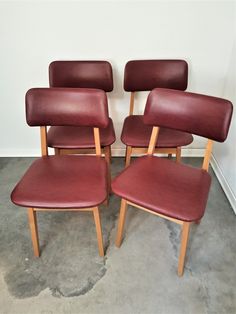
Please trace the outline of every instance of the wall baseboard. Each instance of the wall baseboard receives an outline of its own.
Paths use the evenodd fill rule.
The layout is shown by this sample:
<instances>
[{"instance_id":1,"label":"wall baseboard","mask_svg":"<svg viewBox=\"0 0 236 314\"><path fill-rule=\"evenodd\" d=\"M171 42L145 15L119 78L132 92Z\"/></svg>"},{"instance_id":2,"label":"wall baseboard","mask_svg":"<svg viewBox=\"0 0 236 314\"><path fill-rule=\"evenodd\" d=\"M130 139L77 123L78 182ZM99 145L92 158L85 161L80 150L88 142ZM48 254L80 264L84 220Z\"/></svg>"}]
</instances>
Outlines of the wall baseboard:
<instances>
[{"instance_id":1,"label":"wall baseboard","mask_svg":"<svg viewBox=\"0 0 236 314\"><path fill-rule=\"evenodd\" d=\"M0 157L39 157L40 155L40 149L32 150L28 149L30 150L23 150L25 151L18 150L10 151L12 150L6 151L1 151L0 149ZM203 157L204 155L204 149L198 148L182 148L182 156L185 157ZM112 156L117 157L124 157L125 155L125 148L123 147L117 147L119 148L114 147L113 149L112 147ZM51 150L49 152L53 154L53 150L49 149Z\"/></svg>"},{"instance_id":2,"label":"wall baseboard","mask_svg":"<svg viewBox=\"0 0 236 314\"><path fill-rule=\"evenodd\" d=\"M182 154L180 154L184 157L203 157L204 155L204 151L206 150L199 148L182 148ZM125 155L125 148L112 148L112 156L117 157L124 157ZM137 156L137 154L132 155L135 156Z\"/></svg>"},{"instance_id":3,"label":"wall baseboard","mask_svg":"<svg viewBox=\"0 0 236 314\"><path fill-rule=\"evenodd\" d=\"M213 154L210 163L215 174L229 202L232 207L235 214L236 214L236 196L230 187L227 180L224 175L219 165L214 156Z\"/></svg>"}]
</instances>

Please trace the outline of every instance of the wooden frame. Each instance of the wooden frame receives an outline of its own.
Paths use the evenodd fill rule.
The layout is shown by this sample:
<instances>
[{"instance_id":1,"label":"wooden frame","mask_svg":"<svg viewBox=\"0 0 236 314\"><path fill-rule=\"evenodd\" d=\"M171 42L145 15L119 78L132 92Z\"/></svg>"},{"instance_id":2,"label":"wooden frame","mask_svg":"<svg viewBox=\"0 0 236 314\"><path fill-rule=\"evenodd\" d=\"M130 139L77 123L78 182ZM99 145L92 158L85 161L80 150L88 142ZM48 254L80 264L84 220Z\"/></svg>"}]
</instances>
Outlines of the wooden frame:
<instances>
[{"instance_id":1,"label":"wooden frame","mask_svg":"<svg viewBox=\"0 0 236 314\"><path fill-rule=\"evenodd\" d=\"M121 204L119 218L116 240L115 244L118 247L120 247L122 240L125 221L127 209L128 205L141 209L152 214L168 220L175 223L179 224L181 227L181 238L180 251L178 265L178 276L182 276L183 274L186 254L189 235L190 230L190 226L194 221L187 222L180 220L158 213L134 203L124 199L121 199ZM152 156L155 152L155 148L156 142L158 137L159 127L153 127L152 134L150 139L147 153ZM206 147L204 159L202 167L206 171L208 171L211 154L212 151L213 141L209 139ZM200 223L198 221L194 223Z\"/></svg>"},{"instance_id":2,"label":"wooden frame","mask_svg":"<svg viewBox=\"0 0 236 314\"><path fill-rule=\"evenodd\" d=\"M176 162L181 162L181 147L176 147L178 148L155 148L154 154L167 154L168 156L169 159L170 157L171 159L172 155L176 155ZM132 154L141 154L139 155L145 154L143 155L147 154L147 152L148 148L143 148L128 146L126 146L125 165L126 167L130 165L131 161Z\"/></svg>"},{"instance_id":3,"label":"wooden frame","mask_svg":"<svg viewBox=\"0 0 236 314\"><path fill-rule=\"evenodd\" d=\"M73 209L75 208L67 209L61 208L57 209L45 208L28 208L28 216L32 241L34 254L37 257L41 256L40 255L39 238L38 234L37 219L37 211L89 211L93 212L94 220L96 229L98 245L99 254L102 258L104 256L103 241L99 210L98 206L90 208L79 208ZM42 156L48 156L47 137L47 130L46 126L40 127L41 146L41 150ZM101 156L100 136L98 128L94 128L94 132L95 144L96 155Z\"/></svg>"},{"instance_id":4,"label":"wooden frame","mask_svg":"<svg viewBox=\"0 0 236 314\"><path fill-rule=\"evenodd\" d=\"M40 251L39 240L37 222L37 211L88 211L93 212L94 220L96 229L98 245L99 254L102 258L104 256L103 241L101 225L99 212L99 208L98 207L94 207L92 208L68 209L58 209L38 208L28 208L28 216L30 228L34 254L37 257L41 256L40 255Z\"/></svg>"},{"instance_id":5,"label":"wooden frame","mask_svg":"<svg viewBox=\"0 0 236 314\"><path fill-rule=\"evenodd\" d=\"M159 153L168 155L168 158L171 158L173 154L174 155L176 156L176 162L181 162L181 147L175 147L171 148L155 148L155 154ZM132 154L146 154L147 152L147 148L128 146L129 145L126 146L125 163L126 168L130 163ZM135 92L131 92L130 97L129 116L133 115L134 111L134 106Z\"/></svg>"}]
</instances>

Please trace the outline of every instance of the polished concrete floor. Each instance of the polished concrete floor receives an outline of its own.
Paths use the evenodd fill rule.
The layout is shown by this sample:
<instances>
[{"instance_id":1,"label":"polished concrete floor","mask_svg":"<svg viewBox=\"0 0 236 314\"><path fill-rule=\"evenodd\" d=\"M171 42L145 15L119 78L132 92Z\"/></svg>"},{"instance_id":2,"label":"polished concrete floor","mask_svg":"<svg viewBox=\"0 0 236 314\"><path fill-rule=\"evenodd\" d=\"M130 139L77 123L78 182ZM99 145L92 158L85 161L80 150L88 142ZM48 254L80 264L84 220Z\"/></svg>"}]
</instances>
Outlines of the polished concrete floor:
<instances>
[{"instance_id":1,"label":"polished concrete floor","mask_svg":"<svg viewBox=\"0 0 236 314\"><path fill-rule=\"evenodd\" d=\"M26 210L13 205L9 198L11 190L32 161L32 158L0 158L0 200L1 204L0 219L0 314L35 314L114 313L133 313L137 314L166 313L195 313L224 314L236 313L236 218L214 174L210 170L213 179L206 212L201 224L192 226L184 275L181 279L176 274L178 257L180 228L179 226L137 209L129 208L126 222L124 240L120 250L114 246L120 200L114 196L111 197L109 208L101 207L102 224L106 254L104 259L98 256L95 230L92 213L40 213L38 221L42 254L40 258L33 257ZM123 158L114 158L112 165L113 176L123 169ZM187 158L184 162L195 166L200 164L201 158Z\"/></svg>"}]
</instances>

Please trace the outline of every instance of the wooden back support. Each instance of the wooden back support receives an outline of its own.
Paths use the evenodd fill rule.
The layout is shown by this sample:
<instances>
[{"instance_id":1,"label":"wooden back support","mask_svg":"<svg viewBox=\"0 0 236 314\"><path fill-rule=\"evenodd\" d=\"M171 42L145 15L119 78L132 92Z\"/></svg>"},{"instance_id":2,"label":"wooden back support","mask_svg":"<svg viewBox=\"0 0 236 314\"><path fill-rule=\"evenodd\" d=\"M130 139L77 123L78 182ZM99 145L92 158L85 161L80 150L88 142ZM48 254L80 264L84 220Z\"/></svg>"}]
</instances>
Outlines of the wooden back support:
<instances>
[{"instance_id":1,"label":"wooden back support","mask_svg":"<svg viewBox=\"0 0 236 314\"><path fill-rule=\"evenodd\" d=\"M40 129L41 148L41 155L44 156L48 156L47 136L47 127L45 126L41 126ZM101 156L101 149L100 136L100 132L99 128L93 128L94 134L95 148L96 154L97 156Z\"/></svg>"},{"instance_id":2,"label":"wooden back support","mask_svg":"<svg viewBox=\"0 0 236 314\"><path fill-rule=\"evenodd\" d=\"M209 139L208 138L207 144L205 150L204 158L202 166L202 169L208 171L209 167L210 160L212 151L213 144L213 140ZM155 151L155 148L158 137L159 131L160 128L155 126L154 128L153 126L152 132L149 143L147 155L153 155Z\"/></svg>"}]
</instances>

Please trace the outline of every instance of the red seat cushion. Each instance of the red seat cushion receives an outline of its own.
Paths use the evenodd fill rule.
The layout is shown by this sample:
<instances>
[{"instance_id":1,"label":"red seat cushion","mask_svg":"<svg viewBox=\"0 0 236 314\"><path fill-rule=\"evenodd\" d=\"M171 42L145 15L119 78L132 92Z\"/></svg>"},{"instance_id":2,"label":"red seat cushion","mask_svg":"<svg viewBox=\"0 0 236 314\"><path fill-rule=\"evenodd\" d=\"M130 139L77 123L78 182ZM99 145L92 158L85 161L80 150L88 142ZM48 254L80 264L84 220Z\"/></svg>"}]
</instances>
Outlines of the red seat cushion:
<instances>
[{"instance_id":1,"label":"red seat cushion","mask_svg":"<svg viewBox=\"0 0 236 314\"><path fill-rule=\"evenodd\" d=\"M119 196L129 201L158 213L174 218L185 221L195 221L200 219L204 213L207 201L211 180L210 175L204 170L195 168L174 162L174 161L153 156L145 156L137 159L119 175L115 178L112 184L112 190Z\"/></svg>"},{"instance_id":2,"label":"red seat cushion","mask_svg":"<svg viewBox=\"0 0 236 314\"><path fill-rule=\"evenodd\" d=\"M93 131L93 128L89 127L85 127L63 126L53 126L48 130L47 140L48 146L56 148L72 149L83 148L93 148L95 147ZM115 133L113 123L109 117L109 124L107 128L100 128L100 134L101 146L108 146L114 143L116 138L115 137Z\"/></svg>"},{"instance_id":3,"label":"red seat cushion","mask_svg":"<svg viewBox=\"0 0 236 314\"><path fill-rule=\"evenodd\" d=\"M11 198L14 204L26 207L39 208L84 208L93 207L103 203L107 196L107 167L104 158L96 156L74 156L67 155L65 156L56 156L42 157L33 162L33 163L12 192Z\"/></svg>"},{"instance_id":4,"label":"red seat cushion","mask_svg":"<svg viewBox=\"0 0 236 314\"><path fill-rule=\"evenodd\" d=\"M143 116L139 115L133 115L127 117L124 122L121 138L122 142L126 145L134 147L148 147L151 134L152 130L152 126L145 125L143 121ZM192 135L187 133L175 130L164 128L160 128L160 132L158 138L157 147L162 148L171 148L183 146L190 144L193 140Z\"/></svg>"}]
</instances>

